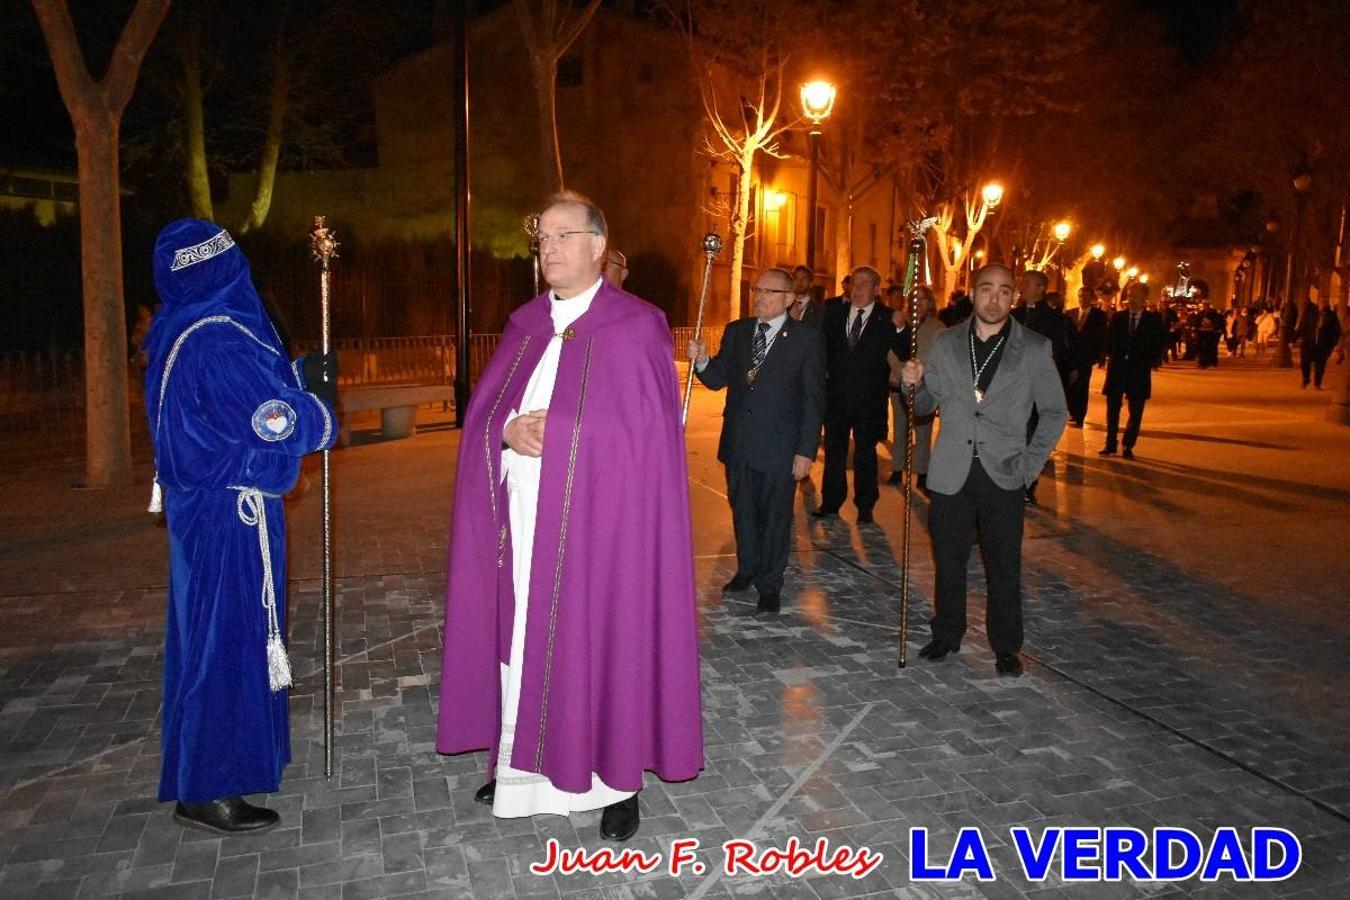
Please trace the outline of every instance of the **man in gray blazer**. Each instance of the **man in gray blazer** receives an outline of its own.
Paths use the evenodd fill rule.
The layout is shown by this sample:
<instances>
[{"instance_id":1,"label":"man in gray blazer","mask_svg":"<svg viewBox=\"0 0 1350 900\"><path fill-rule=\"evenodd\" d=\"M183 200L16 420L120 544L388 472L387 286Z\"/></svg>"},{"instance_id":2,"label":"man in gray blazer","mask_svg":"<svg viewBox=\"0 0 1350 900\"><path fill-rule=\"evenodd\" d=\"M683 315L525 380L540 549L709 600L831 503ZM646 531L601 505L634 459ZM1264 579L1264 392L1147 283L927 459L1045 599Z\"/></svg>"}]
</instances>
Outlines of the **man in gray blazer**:
<instances>
[{"instance_id":1,"label":"man in gray blazer","mask_svg":"<svg viewBox=\"0 0 1350 900\"><path fill-rule=\"evenodd\" d=\"M932 497L929 519L936 569L936 614L931 623L932 639L920 652L920 656L935 662L958 650L966 628L966 572L974 534L978 530L987 578L987 631L999 675L1022 675L1021 549L1024 513L1023 492L1040 472L1065 427L1067 416L1065 397L1049 340L1014 321L1009 315L1015 291L1012 271L1003 265L989 264L976 271L973 281L974 310L968 324L953 327L936 336L929 359L907 361L901 375L905 385L918 384L914 410L921 416L940 408L940 431L929 467L927 485ZM1027 422L1033 404L1040 415L1035 431L1028 436Z\"/></svg>"},{"instance_id":2,"label":"man in gray blazer","mask_svg":"<svg viewBox=\"0 0 1350 900\"><path fill-rule=\"evenodd\" d=\"M753 585L758 593L757 612L775 614L780 610L780 595L791 542L794 482L806 478L817 452L822 426L825 386L825 352L822 331L792 319L788 311L793 295L791 276L781 268L765 269L751 290L755 315L727 324L717 356L709 359L704 341L690 341L689 354L701 383L713 390L728 389L717 459L725 465L739 568L723 591L734 594Z\"/></svg>"}]
</instances>

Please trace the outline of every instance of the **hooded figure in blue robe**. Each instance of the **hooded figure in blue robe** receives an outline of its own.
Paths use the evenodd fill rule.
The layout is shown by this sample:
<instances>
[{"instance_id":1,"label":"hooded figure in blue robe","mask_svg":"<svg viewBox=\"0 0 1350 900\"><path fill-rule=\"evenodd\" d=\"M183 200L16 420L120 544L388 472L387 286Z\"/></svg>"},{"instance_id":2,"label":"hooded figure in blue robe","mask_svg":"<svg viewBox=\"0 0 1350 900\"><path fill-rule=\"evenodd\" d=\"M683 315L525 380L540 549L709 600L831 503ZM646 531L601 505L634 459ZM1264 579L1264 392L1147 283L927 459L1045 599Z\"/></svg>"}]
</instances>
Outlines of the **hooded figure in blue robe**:
<instances>
[{"instance_id":1,"label":"hooded figure in blue robe","mask_svg":"<svg viewBox=\"0 0 1350 900\"><path fill-rule=\"evenodd\" d=\"M297 482L302 455L331 447L338 430L334 413L336 369L331 357L292 362L253 285L247 261L226 230L206 220L179 220L163 228L154 248L154 279L161 302L147 341L146 404L156 461L156 498L162 493L170 544L159 801L177 800L176 821L222 834L255 833L277 824L276 812L246 804L240 795L276 791L290 755L288 704L289 669L285 653L285 521L281 496ZM306 390L305 374L317 383Z\"/></svg>"}]
</instances>

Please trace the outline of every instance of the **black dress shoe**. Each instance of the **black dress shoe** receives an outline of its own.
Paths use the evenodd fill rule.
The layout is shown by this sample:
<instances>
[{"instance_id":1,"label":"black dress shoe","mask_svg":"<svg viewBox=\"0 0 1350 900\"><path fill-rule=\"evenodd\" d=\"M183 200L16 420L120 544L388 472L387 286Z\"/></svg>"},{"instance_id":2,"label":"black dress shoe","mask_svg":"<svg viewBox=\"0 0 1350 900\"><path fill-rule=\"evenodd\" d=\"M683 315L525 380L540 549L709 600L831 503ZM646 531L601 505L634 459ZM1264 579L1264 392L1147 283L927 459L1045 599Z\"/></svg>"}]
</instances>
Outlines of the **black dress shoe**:
<instances>
[{"instance_id":1,"label":"black dress shoe","mask_svg":"<svg viewBox=\"0 0 1350 900\"><path fill-rule=\"evenodd\" d=\"M760 592L759 595L756 613L768 613L775 614L779 613L781 608L779 592Z\"/></svg>"},{"instance_id":2,"label":"black dress shoe","mask_svg":"<svg viewBox=\"0 0 1350 900\"><path fill-rule=\"evenodd\" d=\"M903 478L903 475L901 471L892 471L891 475L887 478L886 484L892 486L900 484Z\"/></svg>"},{"instance_id":3,"label":"black dress shoe","mask_svg":"<svg viewBox=\"0 0 1350 900\"><path fill-rule=\"evenodd\" d=\"M857 524L861 525L866 524L873 524L874 522L872 511L870 510L860 510L857 515Z\"/></svg>"},{"instance_id":4,"label":"black dress shoe","mask_svg":"<svg viewBox=\"0 0 1350 900\"><path fill-rule=\"evenodd\" d=\"M738 574L725 584L722 589L723 593L734 593L746 590L751 585L752 579L746 576L742 576Z\"/></svg>"},{"instance_id":5,"label":"black dress shoe","mask_svg":"<svg viewBox=\"0 0 1350 900\"><path fill-rule=\"evenodd\" d=\"M638 800L636 795L605 807L601 816L600 833L602 838L614 841L626 841L639 831L640 817Z\"/></svg>"},{"instance_id":6,"label":"black dress shoe","mask_svg":"<svg viewBox=\"0 0 1350 900\"><path fill-rule=\"evenodd\" d=\"M495 790L496 784L495 779L488 781L477 790L474 795L475 802L487 805L493 805L495 798Z\"/></svg>"},{"instance_id":7,"label":"black dress shoe","mask_svg":"<svg viewBox=\"0 0 1350 900\"><path fill-rule=\"evenodd\" d=\"M1135 457L1132 449L1127 447L1123 450L1121 455L1125 459L1129 460L1133 460Z\"/></svg>"},{"instance_id":8,"label":"black dress shoe","mask_svg":"<svg viewBox=\"0 0 1350 900\"><path fill-rule=\"evenodd\" d=\"M1112 456L1116 455L1117 450L1113 447L1107 447L1097 452L1099 456Z\"/></svg>"},{"instance_id":9,"label":"black dress shoe","mask_svg":"<svg viewBox=\"0 0 1350 900\"><path fill-rule=\"evenodd\" d=\"M951 645L940 639L934 638L918 652L920 657L935 662L940 661L949 654L959 652L959 647Z\"/></svg>"},{"instance_id":10,"label":"black dress shoe","mask_svg":"<svg viewBox=\"0 0 1350 900\"><path fill-rule=\"evenodd\" d=\"M1018 654L1001 654L996 656L996 671L1000 676L1013 677L1020 677L1024 670L1022 662Z\"/></svg>"},{"instance_id":11,"label":"black dress shoe","mask_svg":"<svg viewBox=\"0 0 1350 900\"><path fill-rule=\"evenodd\" d=\"M839 511L821 508L809 514L812 519L822 520L837 517Z\"/></svg>"},{"instance_id":12,"label":"black dress shoe","mask_svg":"<svg viewBox=\"0 0 1350 900\"><path fill-rule=\"evenodd\" d=\"M173 815L174 821L181 825L225 836L237 836L259 834L274 828L281 819L276 811L247 803L242 797L237 796L203 803L177 803Z\"/></svg>"}]
</instances>

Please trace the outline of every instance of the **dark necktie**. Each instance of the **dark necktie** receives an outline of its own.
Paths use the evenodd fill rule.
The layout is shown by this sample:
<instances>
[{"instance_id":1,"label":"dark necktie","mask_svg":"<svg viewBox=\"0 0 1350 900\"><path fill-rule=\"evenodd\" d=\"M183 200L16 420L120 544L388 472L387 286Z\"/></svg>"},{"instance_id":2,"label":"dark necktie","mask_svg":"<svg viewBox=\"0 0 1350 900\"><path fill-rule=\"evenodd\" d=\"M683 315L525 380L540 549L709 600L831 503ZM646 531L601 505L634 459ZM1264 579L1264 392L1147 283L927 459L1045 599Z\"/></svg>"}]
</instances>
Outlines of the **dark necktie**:
<instances>
[{"instance_id":1,"label":"dark necktie","mask_svg":"<svg viewBox=\"0 0 1350 900\"><path fill-rule=\"evenodd\" d=\"M760 322L754 336L752 355L752 368L757 369L762 363L765 357L767 350L767 333L769 329L769 323L764 322Z\"/></svg>"},{"instance_id":2,"label":"dark necktie","mask_svg":"<svg viewBox=\"0 0 1350 900\"><path fill-rule=\"evenodd\" d=\"M863 322L863 314L861 310L855 312L853 321L848 334L848 343L850 348L854 347L860 338Z\"/></svg>"},{"instance_id":3,"label":"dark necktie","mask_svg":"<svg viewBox=\"0 0 1350 900\"><path fill-rule=\"evenodd\" d=\"M1130 335L1132 338L1137 327L1139 315L1136 313L1131 315L1130 324Z\"/></svg>"}]
</instances>

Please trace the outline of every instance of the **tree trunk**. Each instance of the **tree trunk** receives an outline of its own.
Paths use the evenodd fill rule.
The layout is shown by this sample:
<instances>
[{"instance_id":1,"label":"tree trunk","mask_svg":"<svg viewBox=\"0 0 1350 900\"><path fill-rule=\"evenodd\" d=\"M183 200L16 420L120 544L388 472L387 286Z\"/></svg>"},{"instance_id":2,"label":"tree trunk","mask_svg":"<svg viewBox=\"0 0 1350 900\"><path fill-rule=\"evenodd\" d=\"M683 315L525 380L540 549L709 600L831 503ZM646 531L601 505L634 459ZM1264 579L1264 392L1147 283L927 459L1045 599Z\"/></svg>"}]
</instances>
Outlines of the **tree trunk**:
<instances>
[{"instance_id":1,"label":"tree trunk","mask_svg":"<svg viewBox=\"0 0 1350 900\"><path fill-rule=\"evenodd\" d=\"M541 156L541 161L553 177L552 191L565 191L565 180L560 148L560 137L558 132L556 98L556 62L549 59L537 58L533 65L536 90Z\"/></svg>"},{"instance_id":2,"label":"tree trunk","mask_svg":"<svg viewBox=\"0 0 1350 900\"><path fill-rule=\"evenodd\" d=\"M746 234L749 217L750 194L752 186L755 145L747 142L741 153L739 161L739 174L736 204L730 222L732 253L728 304L726 308L728 323L741 317L741 288L745 251Z\"/></svg>"},{"instance_id":3,"label":"tree trunk","mask_svg":"<svg viewBox=\"0 0 1350 900\"><path fill-rule=\"evenodd\" d=\"M261 227L267 218L273 193L283 139L285 119L289 93L289 66L283 53L277 53L275 61L268 129L262 153L254 199L250 207L248 216L239 229L241 233L248 233Z\"/></svg>"},{"instance_id":4,"label":"tree trunk","mask_svg":"<svg viewBox=\"0 0 1350 900\"><path fill-rule=\"evenodd\" d=\"M167 12L169 0L138 0L120 36L102 81L94 82L88 71L65 0L32 0L75 133L78 164L83 306L85 319L86 485L101 489L130 483L131 465L127 387L128 348L126 342L120 223L119 121L135 85L144 56Z\"/></svg>"},{"instance_id":5,"label":"tree trunk","mask_svg":"<svg viewBox=\"0 0 1350 900\"><path fill-rule=\"evenodd\" d=\"M200 33L194 30L184 41L181 60L184 72L184 101L187 129L185 155L185 174L192 215L197 218L211 220L214 216L205 145L204 98L201 73L200 46Z\"/></svg>"},{"instance_id":6,"label":"tree trunk","mask_svg":"<svg viewBox=\"0 0 1350 900\"><path fill-rule=\"evenodd\" d=\"M120 214L118 121L105 111L100 116L86 110L77 115L72 111L78 157L79 201L85 344L86 447L86 482L88 487L105 488L130 484L131 472L127 376L128 352L124 308Z\"/></svg>"}]
</instances>

